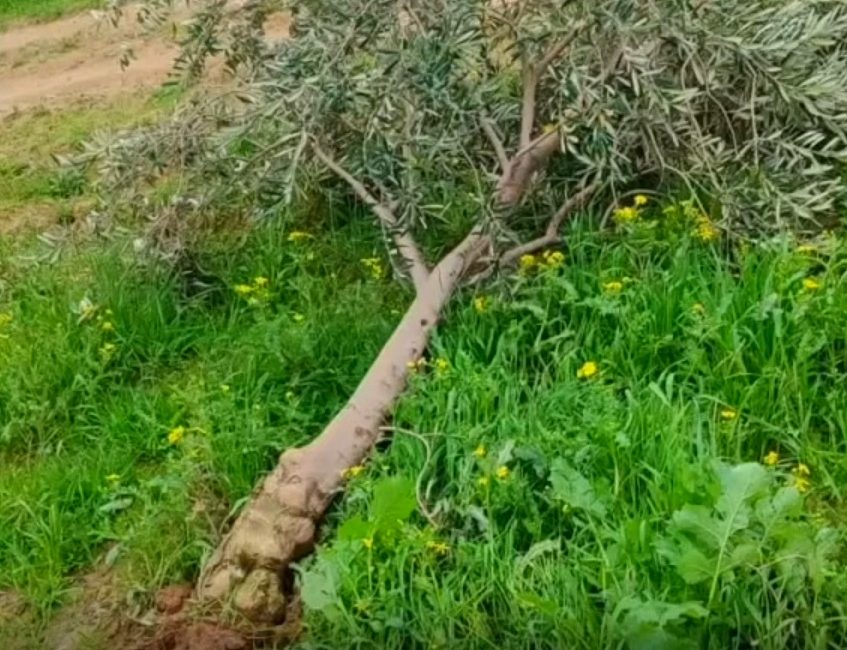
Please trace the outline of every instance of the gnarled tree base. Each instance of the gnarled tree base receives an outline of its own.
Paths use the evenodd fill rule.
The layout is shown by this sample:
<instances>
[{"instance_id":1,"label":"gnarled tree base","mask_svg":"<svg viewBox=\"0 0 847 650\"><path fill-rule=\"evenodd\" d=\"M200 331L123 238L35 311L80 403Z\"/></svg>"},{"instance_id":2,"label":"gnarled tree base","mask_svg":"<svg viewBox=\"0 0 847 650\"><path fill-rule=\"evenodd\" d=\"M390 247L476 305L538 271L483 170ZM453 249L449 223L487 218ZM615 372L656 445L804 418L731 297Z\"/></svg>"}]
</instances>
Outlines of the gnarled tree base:
<instances>
[{"instance_id":1,"label":"gnarled tree base","mask_svg":"<svg viewBox=\"0 0 847 650\"><path fill-rule=\"evenodd\" d=\"M420 358L441 311L467 269L490 244L489 238L474 229L429 275L408 311L345 407L316 439L305 447L285 451L275 469L263 482L203 570L197 588L200 600L214 600L230 604L251 621L262 624L276 624L284 618L286 600L283 590L283 580L288 567L313 549L318 525L330 503L343 484L345 470L364 461L380 436L380 427L406 385L409 363Z\"/></svg>"}]
</instances>

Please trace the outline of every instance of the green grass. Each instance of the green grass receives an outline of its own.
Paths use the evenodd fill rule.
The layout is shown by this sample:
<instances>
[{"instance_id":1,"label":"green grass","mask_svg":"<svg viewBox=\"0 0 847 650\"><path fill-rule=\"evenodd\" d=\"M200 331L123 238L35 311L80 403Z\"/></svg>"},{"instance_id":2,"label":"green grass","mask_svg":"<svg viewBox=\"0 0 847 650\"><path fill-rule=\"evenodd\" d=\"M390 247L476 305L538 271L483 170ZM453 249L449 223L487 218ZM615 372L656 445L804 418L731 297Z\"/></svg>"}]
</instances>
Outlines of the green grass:
<instances>
[{"instance_id":1,"label":"green grass","mask_svg":"<svg viewBox=\"0 0 847 650\"><path fill-rule=\"evenodd\" d=\"M0 31L15 23L26 21L45 21L55 19L67 14L88 9L100 7L105 3L101 0L0 0Z\"/></svg>"},{"instance_id":2,"label":"green grass","mask_svg":"<svg viewBox=\"0 0 847 650\"><path fill-rule=\"evenodd\" d=\"M578 226L572 234L564 267L514 276L487 290L482 313L468 294L455 300L432 347L430 368L418 373L395 415L396 437L356 478L325 526L323 546L300 569L306 609L303 648L368 647L671 647L839 647L845 641L842 496L845 479L847 243L832 237L810 255L781 240L728 255L683 235L643 229L602 237ZM332 234L294 244L286 232L310 226L284 218L254 230L236 247L228 240L203 252L190 276L179 276L139 262L122 243L92 247L51 267L0 254L0 312L7 314L0 341L0 587L24 594L41 625L64 600L75 576L108 564L142 603L163 583L193 578L226 513L241 503L282 449L310 440L344 401L393 327L407 298L389 280L375 281L358 261L380 249L367 222L337 222ZM266 277L269 289L253 306L233 288ZM810 489L800 495L792 471L802 462L811 468ZM578 379L578 369L590 359L601 369L596 378ZM770 450L781 455L776 468L760 464ZM609 294L601 285L620 279L621 294ZM182 426L185 438L171 445L167 435ZM807 276L820 279L820 290L803 289Z\"/></svg>"},{"instance_id":3,"label":"green grass","mask_svg":"<svg viewBox=\"0 0 847 650\"><path fill-rule=\"evenodd\" d=\"M82 143L102 132L112 131L120 127L150 123L172 107L179 90L163 89L152 95L138 94L115 98L102 105L82 104L57 110L42 109L8 117L0 121L5 137L0 144L0 233L5 230L26 231L28 222L43 223L44 219L36 219L39 215L50 220L71 220L80 206L84 207L91 204L91 190L88 174L76 168L57 164L56 156L71 157L80 151Z\"/></svg>"},{"instance_id":4,"label":"green grass","mask_svg":"<svg viewBox=\"0 0 847 650\"><path fill-rule=\"evenodd\" d=\"M450 362L450 370L421 373L396 413L396 439L353 482L324 534L325 545L300 569L307 614L303 648L369 647L520 648L842 648L847 641L843 504L847 442L847 346L845 342L847 245L832 240L825 254L798 253L788 241L755 247L730 259L697 242L634 232L605 238L577 230L569 241L569 263L562 269L513 280L489 294L490 309L478 314L468 296L453 305L431 353ZM810 467L810 489L802 495L795 487L798 464ZM591 379L577 378L579 368L591 359L601 371ZM620 295L605 294L601 284L626 278ZM820 278L821 290L803 290L803 278ZM761 464L771 450L780 454L777 467Z\"/></svg>"},{"instance_id":5,"label":"green grass","mask_svg":"<svg viewBox=\"0 0 847 650\"><path fill-rule=\"evenodd\" d=\"M352 478L347 492L328 517L318 552L297 568L305 609L302 648L837 648L847 644L844 502L847 450L847 243L842 235L821 238L810 251L785 238L752 245L703 244L654 209L646 223L602 234L580 221L570 231L564 266L513 274L475 293L458 295L394 416L395 438ZM193 578L225 522L285 448L309 441L342 405L399 319L409 296L388 279L374 279L360 261L383 251L374 228L356 212L288 215L210 238L178 273L137 254L124 236L89 242L49 264L31 241L0 237L0 589L21 595L29 608L12 629L0 616L0 646L31 634L35 648L54 614L71 600L81 577L107 569L129 604L144 612L160 585ZM44 161L50 152L72 149L97 126L124 124L155 102L19 118L0 152L0 160L25 162L25 170L6 176L8 206L55 200L56 206L93 195L85 177L80 191L52 196L57 170ZM314 232L307 241L288 241L292 229ZM577 376L589 360L600 369L592 378ZM775 467L763 464L770 451L780 456ZM240 283L255 287L244 297L235 289Z\"/></svg>"}]
</instances>

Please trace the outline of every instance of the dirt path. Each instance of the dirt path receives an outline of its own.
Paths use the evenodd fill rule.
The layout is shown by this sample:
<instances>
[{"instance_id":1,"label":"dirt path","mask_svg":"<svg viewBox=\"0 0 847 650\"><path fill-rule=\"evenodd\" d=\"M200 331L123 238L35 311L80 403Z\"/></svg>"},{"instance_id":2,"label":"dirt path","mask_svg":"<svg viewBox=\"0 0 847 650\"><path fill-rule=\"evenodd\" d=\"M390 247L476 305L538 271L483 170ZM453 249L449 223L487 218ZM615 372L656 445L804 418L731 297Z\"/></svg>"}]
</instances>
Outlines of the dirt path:
<instances>
[{"instance_id":1,"label":"dirt path","mask_svg":"<svg viewBox=\"0 0 847 650\"><path fill-rule=\"evenodd\" d=\"M53 106L78 97L106 97L144 87L156 86L166 79L177 51L175 45L160 34L147 33L130 15L117 28L102 14L90 12L46 24L23 27L0 33L0 115L40 105ZM137 57L125 72L120 69L120 57L127 48Z\"/></svg>"}]
</instances>

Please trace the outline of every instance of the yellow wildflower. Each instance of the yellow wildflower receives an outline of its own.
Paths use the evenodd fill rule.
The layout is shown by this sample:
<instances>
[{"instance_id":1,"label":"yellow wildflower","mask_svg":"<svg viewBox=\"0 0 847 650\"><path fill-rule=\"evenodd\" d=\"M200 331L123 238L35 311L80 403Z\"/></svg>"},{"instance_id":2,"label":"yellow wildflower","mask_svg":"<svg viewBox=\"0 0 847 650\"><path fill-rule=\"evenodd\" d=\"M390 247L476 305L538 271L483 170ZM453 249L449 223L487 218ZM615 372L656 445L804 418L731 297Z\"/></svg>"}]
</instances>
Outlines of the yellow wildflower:
<instances>
[{"instance_id":1,"label":"yellow wildflower","mask_svg":"<svg viewBox=\"0 0 847 650\"><path fill-rule=\"evenodd\" d=\"M435 366L436 370L439 374L443 374L447 372L450 368L450 364L448 360L444 358L438 358L435 362Z\"/></svg>"},{"instance_id":2,"label":"yellow wildflower","mask_svg":"<svg viewBox=\"0 0 847 650\"><path fill-rule=\"evenodd\" d=\"M593 361L587 361L577 370L577 379L589 379L593 377L598 374L599 370L598 364Z\"/></svg>"},{"instance_id":3,"label":"yellow wildflower","mask_svg":"<svg viewBox=\"0 0 847 650\"><path fill-rule=\"evenodd\" d=\"M378 258L374 257L372 258L364 258L360 260L363 265L370 273L373 279L379 280L385 277L386 272L381 260Z\"/></svg>"},{"instance_id":4,"label":"yellow wildflower","mask_svg":"<svg viewBox=\"0 0 847 650\"><path fill-rule=\"evenodd\" d=\"M114 354L117 348L115 344L111 343L106 343L100 348L99 352L101 356L104 360L109 360Z\"/></svg>"},{"instance_id":5,"label":"yellow wildflower","mask_svg":"<svg viewBox=\"0 0 847 650\"><path fill-rule=\"evenodd\" d=\"M722 420L727 421L732 421L738 418L738 413L736 409L730 408L725 408L720 411L720 416Z\"/></svg>"},{"instance_id":6,"label":"yellow wildflower","mask_svg":"<svg viewBox=\"0 0 847 650\"><path fill-rule=\"evenodd\" d=\"M363 545L366 549L371 550L372 550L374 545L374 541L373 537L369 537L362 540Z\"/></svg>"},{"instance_id":7,"label":"yellow wildflower","mask_svg":"<svg viewBox=\"0 0 847 650\"><path fill-rule=\"evenodd\" d=\"M115 330L114 324L110 321L104 321L101 325L101 327L102 331L107 332L114 332Z\"/></svg>"},{"instance_id":8,"label":"yellow wildflower","mask_svg":"<svg viewBox=\"0 0 847 650\"><path fill-rule=\"evenodd\" d=\"M507 480L511 473L510 469L507 466L503 465L498 467L495 473L496 477L500 480Z\"/></svg>"},{"instance_id":9,"label":"yellow wildflower","mask_svg":"<svg viewBox=\"0 0 847 650\"><path fill-rule=\"evenodd\" d=\"M483 444L479 444L473 452L473 454L476 458L483 459L487 454L487 449Z\"/></svg>"},{"instance_id":10,"label":"yellow wildflower","mask_svg":"<svg viewBox=\"0 0 847 650\"><path fill-rule=\"evenodd\" d=\"M819 290L822 286L821 282L815 278L808 277L803 279L803 289L807 291L815 291Z\"/></svg>"},{"instance_id":11,"label":"yellow wildflower","mask_svg":"<svg viewBox=\"0 0 847 650\"><path fill-rule=\"evenodd\" d=\"M556 269L562 266L565 260L564 254L560 251L545 251L543 255L544 262L549 269Z\"/></svg>"},{"instance_id":12,"label":"yellow wildflower","mask_svg":"<svg viewBox=\"0 0 847 650\"><path fill-rule=\"evenodd\" d=\"M477 483L480 487L485 488L487 488L490 484L490 478L487 476L483 476L477 479Z\"/></svg>"},{"instance_id":13,"label":"yellow wildflower","mask_svg":"<svg viewBox=\"0 0 847 650\"><path fill-rule=\"evenodd\" d=\"M616 221L620 223L630 223L635 221L640 217L640 212L636 207L630 206L614 209L613 216Z\"/></svg>"},{"instance_id":14,"label":"yellow wildflower","mask_svg":"<svg viewBox=\"0 0 847 650\"><path fill-rule=\"evenodd\" d=\"M170 430L167 437L168 441L170 445L175 446L179 444L183 441L185 436L186 430L184 426L178 426Z\"/></svg>"},{"instance_id":15,"label":"yellow wildflower","mask_svg":"<svg viewBox=\"0 0 847 650\"><path fill-rule=\"evenodd\" d=\"M479 296L473 299L473 305L476 312L480 314L484 313L488 311L489 305L489 299L485 296Z\"/></svg>"},{"instance_id":16,"label":"yellow wildflower","mask_svg":"<svg viewBox=\"0 0 847 650\"><path fill-rule=\"evenodd\" d=\"M355 465L348 468L342 472L342 477L348 479L357 477L365 471L365 467L362 465Z\"/></svg>"},{"instance_id":17,"label":"yellow wildflower","mask_svg":"<svg viewBox=\"0 0 847 650\"><path fill-rule=\"evenodd\" d=\"M799 463L792 471L796 476L807 477L811 476L811 472L808 466L804 463Z\"/></svg>"},{"instance_id":18,"label":"yellow wildflower","mask_svg":"<svg viewBox=\"0 0 847 650\"><path fill-rule=\"evenodd\" d=\"M254 279L254 284L256 287L263 288L269 286L269 281L267 277L259 276Z\"/></svg>"},{"instance_id":19,"label":"yellow wildflower","mask_svg":"<svg viewBox=\"0 0 847 650\"><path fill-rule=\"evenodd\" d=\"M415 361L411 361L407 362L406 366L411 375L420 372L424 370L427 364L426 359L422 358Z\"/></svg>"},{"instance_id":20,"label":"yellow wildflower","mask_svg":"<svg viewBox=\"0 0 847 650\"><path fill-rule=\"evenodd\" d=\"M429 541L425 544L427 549L433 551L435 555L441 556L445 556L449 553L450 549L449 545L443 542L433 541Z\"/></svg>"},{"instance_id":21,"label":"yellow wildflower","mask_svg":"<svg viewBox=\"0 0 847 650\"><path fill-rule=\"evenodd\" d=\"M538 264L538 260L536 256L532 254L525 254L520 257L519 262L519 267L522 272L526 273L534 269Z\"/></svg>"},{"instance_id":22,"label":"yellow wildflower","mask_svg":"<svg viewBox=\"0 0 847 650\"><path fill-rule=\"evenodd\" d=\"M778 464L780 459L779 453L773 450L766 454L763 460L764 464L768 466L772 467Z\"/></svg>"},{"instance_id":23,"label":"yellow wildflower","mask_svg":"<svg viewBox=\"0 0 847 650\"><path fill-rule=\"evenodd\" d=\"M697 228L694 235L703 242L710 242L720 238L720 232L717 228L707 216L704 215L698 218Z\"/></svg>"},{"instance_id":24,"label":"yellow wildflower","mask_svg":"<svg viewBox=\"0 0 847 650\"><path fill-rule=\"evenodd\" d=\"M293 231L288 235L287 240L290 242L301 242L305 240L311 239L314 237L310 233L303 231Z\"/></svg>"},{"instance_id":25,"label":"yellow wildflower","mask_svg":"<svg viewBox=\"0 0 847 650\"><path fill-rule=\"evenodd\" d=\"M105 479L108 483L112 484L116 484L120 481L121 477L119 474L113 474L106 475Z\"/></svg>"},{"instance_id":26,"label":"yellow wildflower","mask_svg":"<svg viewBox=\"0 0 847 650\"><path fill-rule=\"evenodd\" d=\"M641 207L647 204L649 200L647 196L642 194L639 194L634 196L634 206Z\"/></svg>"},{"instance_id":27,"label":"yellow wildflower","mask_svg":"<svg viewBox=\"0 0 847 650\"><path fill-rule=\"evenodd\" d=\"M808 478L801 476L797 476L794 480L794 485L797 490L801 493L807 493L811 486L811 483Z\"/></svg>"},{"instance_id":28,"label":"yellow wildflower","mask_svg":"<svg viewBox=\"0 0 847 650\"><path fill-rule=\"evenodd\" d=\"M86 297L79 304L80 322L88 320L94 317L97 311L97 306L92 303L91 300Z\"/></svg>"},{"instance_id":29,"label":"yellow wildflower","mask_svg":"<svg viewBox=\"0 0 847 650\"><path fill-rule=\"evenodd\" d=\"M617 294L621 293L624 287L623 283L619 281L610 281L602 285L604 292L608 294Z\"/></svg>"},{"instance_id":30,"label":"yellow wildflower","mask_svg":"<svg viewBox=\"0 0 847 650\"><path fill-rule=\"evenodd\" d=\"M246 296L250 294L254 291L254 287L250 285L246 284L239 284L234 287L234 291L238 294L242 296Z\"/></svg>"}]
</instances>

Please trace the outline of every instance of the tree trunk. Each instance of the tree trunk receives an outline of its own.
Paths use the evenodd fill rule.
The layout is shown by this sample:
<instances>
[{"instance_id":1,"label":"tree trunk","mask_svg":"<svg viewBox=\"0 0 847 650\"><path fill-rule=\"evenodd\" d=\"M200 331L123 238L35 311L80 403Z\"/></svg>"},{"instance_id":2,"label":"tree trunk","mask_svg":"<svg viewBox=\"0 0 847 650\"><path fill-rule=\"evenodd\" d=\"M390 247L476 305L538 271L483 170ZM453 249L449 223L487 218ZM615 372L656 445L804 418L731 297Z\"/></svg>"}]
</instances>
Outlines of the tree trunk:
<instances>
[{"instance_id":1,"label":"tree trunk","mask_svg":"<svg viewBox=\"0 0 847 650\"><path fill-rule=\"evenodd\" d=\"M405 388L409 371L408 364L420 358L441 312L468 268L489 245L489 238L475 228L432 272L409 309L346 405L319 436L305 447L284 451L277 466L256 490L251 500L205 566L198 581L197 594L200 599L231 602L244 616L257 623L279 623L284 616L286 603L283 591L283 577L291 562L298 560L313 549L317 527L330 503L343 484L345 470L363 462L379 438L381 426Z\"/></svg>"}]
</instances>

